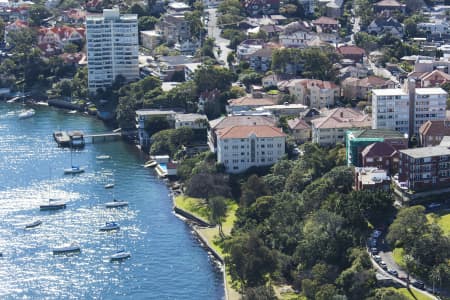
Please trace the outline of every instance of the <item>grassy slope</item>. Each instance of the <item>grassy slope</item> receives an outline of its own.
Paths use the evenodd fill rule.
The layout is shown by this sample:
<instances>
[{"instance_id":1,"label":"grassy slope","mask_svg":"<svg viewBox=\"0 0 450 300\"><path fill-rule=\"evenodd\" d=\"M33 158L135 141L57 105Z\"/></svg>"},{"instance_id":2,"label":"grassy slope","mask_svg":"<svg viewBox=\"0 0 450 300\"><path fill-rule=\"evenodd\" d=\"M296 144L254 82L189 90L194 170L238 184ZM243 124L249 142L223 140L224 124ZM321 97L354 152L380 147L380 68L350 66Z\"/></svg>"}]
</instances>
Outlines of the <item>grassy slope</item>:
<instances>
[{"instance_id":1,"label":"grassy slope","mask_svg":"<svg viewBox=\"0 0 450 300\"><path fill-rule=\"evenodd\" d=\"M427 214L427 217L430 223L434 216L435 218L436 216L438 225L441 227L445 234L450 234L450 213L445 214L445 213L441 214Z\"/></svg>"},{"instance_id":2,"label":"grassy slope","mask_svg":"<svg viewBox=\"0 0 450 300\"><path fill-rule=\"evenodd\" d=\"M434 299L418 291L414 290L413 289L409 290L405 288L397 288L399 289L394 288L390 288L388 289L392 289L399 293L400 293L412 300L429 300Z\"/></svg>"},{"instance_id":3,"label":"grassy slope","mask_svg":"<svg viewBox=\"0 0 450 300\"><path fill-rule=\"evenodd\" d=\"M404 268L405 266L404 262L403 261L404 252L403 248L395 248L393 251L393 258L396 263L401 267Z\"/></svg>"},{"instance_id":4,"label":"grassy slope","mask_svg":"<svg viewBox=\"0 0 450 300\"><path fill-rule=\"evenodd\" d=\"M175 199L175 203L176 207L186 211L203 220L206 222L209 222L209 209L203 199L195 198L182 195L181 196L177 196Z\"/></svg>"}]
</instances>

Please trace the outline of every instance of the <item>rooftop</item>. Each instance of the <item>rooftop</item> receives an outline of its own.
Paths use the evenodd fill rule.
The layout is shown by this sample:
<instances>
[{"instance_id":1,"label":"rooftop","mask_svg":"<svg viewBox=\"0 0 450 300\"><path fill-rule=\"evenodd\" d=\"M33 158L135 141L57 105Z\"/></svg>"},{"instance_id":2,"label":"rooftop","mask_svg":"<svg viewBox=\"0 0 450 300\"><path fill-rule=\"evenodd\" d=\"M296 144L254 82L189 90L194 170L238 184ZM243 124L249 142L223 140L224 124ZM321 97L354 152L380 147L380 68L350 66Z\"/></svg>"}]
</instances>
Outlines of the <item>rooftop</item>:
<instances>
[{"instance_id":1,"label":"rooftop","mask_svg":"<svg viewBox=\"0 0 450 300\"><path fill-rule=\"evenodd\" d=\"M407 94L403 89L397 88L393 88L395 89L373 89L371 93L377 96L408 96L408 92Z\"/></svg>"},{"instance_id":2,"label":"rooftop","mask_svg":"<svg viewBox=\"0 0 450 300\"><path fill-rule=\"evenodd\" d=\"M415 90L416 94L423 95L435 95L446 94L448 93L441 88L416 88Z\"/></svg>"},{"instance_id":3,"label":"rooftop","mask_svg":"<svg viewBox=\"0 0 450 300\"><path fill-rule=\"evenodd\" d=\"M437 156L450 155L450 148L442 146L435 146L431 147L427 147L408 149L400 150L400 152L405 154L411 157L416 159L419 158L423 158Z\"/></svg>"},{"instance_id":4,"label":"rooftop","mask_svg":"<svg viewBox=\"0 0 450 300\"><path fill-rule=\"evenodd\" d=\"M262 125L275 126L276 122L274 118L266 116L250 116L241 115L237 116L233 116L221 117L217 119L210 121L210 127L214 129L220 129L228 127L239 126Z\"/></svg>"},{"instance_id":5,"label":"rooftop","mask_svg":"<svg viewBox=\"0 0 450 300\"><path fill-rule=\"evenodd\" d=\"M136 111L136 114L140 116L150 116L155 115L153 116L164 115L175 115L176 113L175 111L171 110L166 110L148 109L140 109Z\"/></svg>"},{"instance_id":6,"label":"rooftop","mask_svg":"<svg viewBox=\"0 0 450 300\"><path fill-rule=\"evenodd\" d=\"M373 185L381 182L386 180L390 180L390 178L385 170L383 170L376 168L370 167L366 167L364 168L355 168L355 172L359 173L360 179L363 185Z\"/></svg>"},{"instance_id":7,"label":"rooftop","mask_svg":"<svg viewBox=\"0 0 450 300\"><path fill-rule=\"evenodd\" d=\"M206 120L207 122L207 118L205 115L199 114L192 113L188 114L176 114L175 119L176 121L185 122L194 122L197 120Z\"/></svg>"},{"instance_id":8,"label":"rooftop","mask_svg":"<svg viewBox=\"0 0 450 300\"><path fill-rule=\"evenodd\" d=\"M287 136L282 132L282 129L273 126L263 125L257 125L255 126L237 126L225 128L218 131L218 137L221 139L230 139L247 138L252 135L254 135L259 138L283 137Z\"/></svg>"},{"instance_id":9,"label":"rooftop","mask_svg":"<svg viewBox=\"0 0 450 300\"><path fill-rule=\"evenodd\" d=\"M371 127L371 123L370 116L363 113L354 109L348 108L337 108L328 112L328 115L311 121L314 127L323 129L332 128L351 128L356 127L360 128L367 127Z\"/></svg>"},{"instance_id":10,"label":"rooftop","mask_svg":"<svg viewBox=\"0 0 450 300\"><path fill-rule=\"evenodd\" d=\"M287 121L288 125L291 130L296 129L310 129L310 127L307 122L299 118L294 118L296 119L291 119Z\"/></svg>"},{"instance_id":11,"label":"rooftop","mask_svg":"<svg viewBox=\"0 0 450 300\"><path fill-rule=\"evenodd\" d=\"M402 139L406 138L405 135L397 131L386 129L364 129L360 130L349 130L348 134L349 133L351 134L356 138L362 138L360 139L369 138L373 138L394 139Z\"/></svg>"},{"instance_id":12,"label":"rooftop","mask_svg":"<svg viewBox=\"0 0 450 300\"><path fill-rule=\"evenodd\" d=\"M429 136L450 136L450 121L441 121L435 120L437 121L432 121L428 120L420 127L419 131L421 135Z\"/></svg>"},{"instance_id":13,"label":"rooftop","mask_svg":"<svg viewBox=\"0 0 450 300\"><path fill-rule=\"evenodd\" d=\"M229 100L228 103L231 106L261 106L274 105L276 102L276 100L271 98L255 98L247 96L243 97Z\"/></svg>"}]
</instances>

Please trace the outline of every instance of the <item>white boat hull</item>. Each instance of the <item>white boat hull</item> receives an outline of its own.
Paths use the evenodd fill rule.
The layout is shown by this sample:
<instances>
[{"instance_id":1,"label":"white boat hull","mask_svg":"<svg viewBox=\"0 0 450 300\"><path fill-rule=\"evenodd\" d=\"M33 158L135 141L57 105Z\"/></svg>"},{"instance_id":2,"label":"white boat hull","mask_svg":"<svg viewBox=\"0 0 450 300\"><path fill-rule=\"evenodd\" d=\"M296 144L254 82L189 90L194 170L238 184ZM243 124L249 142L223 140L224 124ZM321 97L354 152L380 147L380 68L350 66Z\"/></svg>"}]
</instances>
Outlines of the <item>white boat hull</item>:
<instances>
[{"instance_id":1,"label":"white boat hull","mask_svg":"<svg viewBox=\"0 0 450 300\"><path fill-rule=\"evenodd\" d=\"M53 253L54 255L59 254L64 254L80 252L81 250L80 246L77 244L72 244L68 245L59 247L53 248Z\"/></svg>"},{"instance_id":2,"label":"white boat hull","mask_svg":"<svg viewBox=\"0 0 450 300\"><path fill-rule=\"evenodd\" d=\"M64 174L77 174L82 173L86 170L84 168L80 167L76 167L74 168L70 168L64 169Z\"/></svg>"},{"instance_id":3,"label":"white boat hull","mask_svg":"<svg viewBox=\"0 0 450 300\"><path fill-rule=\"evenodd\" d=\"M35 115L35 113L34 109L28 109L30 110L23 111L18 115L19 119L23 119L30 118Z\"/></svg>"},{"instance_id":4,"label":"white boat hull","mask_svg":"<svg viewBox=\"0 0 450 300\"><path fill-rule=\"evenodd\" d=\"M40 220L36 220L36 221L29 223L25 225L25 229L28 229L36 227L42 224L42 221Z\"/></svg>"},{"instance_id":5,"label":"white boat hull","mask_svg":"<svg viewBox=\"0 0 450 300\"><path fill-rule=\"evenodd\" d=\"M122 251L120 252L118 252L110 256L110 261L120 261L131 257L131 253L130 252Z\"/></svg>"},{"instance_id":6,"label":"white boat hull","mask_svg":"<svg viewBox=\"0 0 450 300\"><path fill-rule=\"evenodd\" d=\"M112 201L114 202L109 202L105 203L106 208L117 208L124 207L128 206L128 202L124 201Z\"/></svg>"}]
</instances>

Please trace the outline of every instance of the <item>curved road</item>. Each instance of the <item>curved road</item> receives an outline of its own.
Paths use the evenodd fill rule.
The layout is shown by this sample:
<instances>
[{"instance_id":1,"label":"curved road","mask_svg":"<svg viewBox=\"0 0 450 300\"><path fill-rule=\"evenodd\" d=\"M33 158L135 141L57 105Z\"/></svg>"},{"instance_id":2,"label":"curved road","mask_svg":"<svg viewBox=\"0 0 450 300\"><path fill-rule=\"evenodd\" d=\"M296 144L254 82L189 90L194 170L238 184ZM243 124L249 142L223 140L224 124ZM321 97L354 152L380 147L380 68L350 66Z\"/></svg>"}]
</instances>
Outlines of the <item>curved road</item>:
<instances>
[{"instance_id":1,"label":"curved road","mask_svg":"<svg viewBox=\"0 0 450 300\"><path fill-rule=\"evenodd\" d=\"M226 63L225 64L224 67L228 67L227 61L227 57L230 52L232 52L231 48L226 47L228 46L230 41L226 39L225 39L220 36L221 30L217 25L217 9L213 8L206 9L206 10L209 16L208 27L208 36L215 39L215 43L217 47L221 50L220 56L217 55L217 52L214 53L218 61L222 61Z\"/></svg>"}]
</instances>

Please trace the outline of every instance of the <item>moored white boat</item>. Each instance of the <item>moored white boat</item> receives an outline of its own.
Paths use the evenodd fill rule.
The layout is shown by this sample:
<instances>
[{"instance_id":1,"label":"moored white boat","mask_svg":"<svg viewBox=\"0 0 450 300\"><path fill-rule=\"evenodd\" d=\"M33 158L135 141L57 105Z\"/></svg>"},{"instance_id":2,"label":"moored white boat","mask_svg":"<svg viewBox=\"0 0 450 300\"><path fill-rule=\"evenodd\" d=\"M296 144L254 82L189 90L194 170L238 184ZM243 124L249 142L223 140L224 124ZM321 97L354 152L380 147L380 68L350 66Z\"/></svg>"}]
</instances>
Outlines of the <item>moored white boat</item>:
<instances>
[{"instance_id":1,"label":"moored white boat","mask_svg":"<svg viewBox=\"0 0 450 300\"><path fill-rule=\"evenodd\" d=\"M158 163L156 161L152 160L151 161L147 161L144 165L145 168L154 167L156 167Z\"/></svg>"},{"instance_id":2,"label":"moored white boat","mask_svg":"<svg viewBox=\"0 0 450 300\"><path fill-rule=\"evenodd\" d=\"M123 250L120 250L110 256L110 261L120 261L131 257L131 253L127 251Z\"/></svg>"},{"instance_id":3,"label":"moored white boat","mask_svg":"<svg viewBox=\"0 0 450 300\"><path fill-rule=\"evenodd\" d=\"M25 229L28 229L36 227L42 224L42 221L40 220L35 220L35 221L28 223L25 225Z\"/></svg>"},{"instance_id":4,"label":"moored white boat","mask_svg":"<svg viewBox=\"0 0 450 300\"><path fill-rule=\"evenodd\" d=\"M47 210L54 210L65 209L66 207L66 203L63 201L59 200L49 199L49 203L40 205L40 210L44 211Z\"/></svg>"},{"instance_id":5,"label":"moored white boat","mask_svg":"<svg viewBox=\"0 0 450 300\"><path fill-rule=\"evenodd\" d=\"M107 223L98 230L103 231L107 231L120 230L120 227L118 223L114 222L105 222Z\"/></svg>"},{"instance_id":6,"label":"moored white boat","mask_svg":"<svg viewBox=\"0 0 450 300\"><path fill-rule=\"evenodd\" d=\"M111 202L109 202L105 203L105 207L108 208L116 208L128 206L128 202L126 201L122 201L115 199Z\"/></svg>"},{"instance_id":7,"label":"moored white boat","mask_svg":"<svg viewBox=\"0 0 450 300\"><path fill-rule=\"evenodd\" d=\"M73 167L64 169L64 174L77 174L82 173L86 170L85 169L84 167L72 166Z\"/></svg>"},{"instance_id":8,"label":"moored white boat","mask_svg":"<svg viewBox=\"0 0 450 300\"><path fill-rule=\"evenodd\" d=\"M33 109L29 109L27 110L23 110L19 113L18 117L20 118L18 119L24 119L29 118L35 115L35 110Z\"/></svg>"},{"instance_id":9,"label":"moored white boat","mask_svg":"<svg viewBox=\"0 0 450 300\"><path fill-rule=\"evenodd\" d=\"M96 156L96 159L101 160L106 160L111 158L111 156L109 155L100 155Z\"/></svg>"},{"instance_id":10,"label":"moored white boat","mask_svg":"<svg viewBox=\"0 0 450 300\"><path fill-rule=\"evenodd\" d=\"M54 255L59 254L63 254L79 252L81 251L81 248L78 243L72 243L68 244L53 248L53 250L52 250Z\"/></svg>"},{"instance_id":11,"label":"moored white boat","mask_svg":"<svg viewBox=\"0 0 450 300\"><path fill-rule=\"evenodd\" d=\"M114 183L108 183L110 184L105 184L104 188L107 189L113 188L114 187Z\"/></svg>"}]
</instances>

